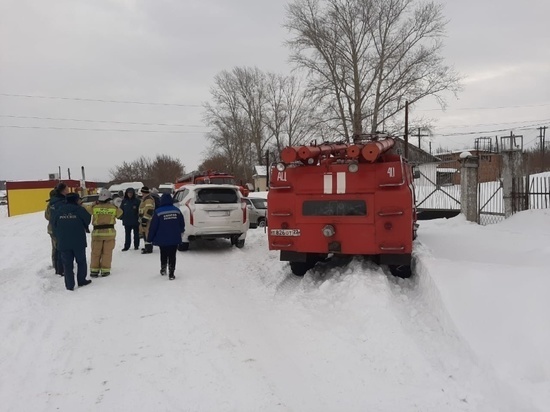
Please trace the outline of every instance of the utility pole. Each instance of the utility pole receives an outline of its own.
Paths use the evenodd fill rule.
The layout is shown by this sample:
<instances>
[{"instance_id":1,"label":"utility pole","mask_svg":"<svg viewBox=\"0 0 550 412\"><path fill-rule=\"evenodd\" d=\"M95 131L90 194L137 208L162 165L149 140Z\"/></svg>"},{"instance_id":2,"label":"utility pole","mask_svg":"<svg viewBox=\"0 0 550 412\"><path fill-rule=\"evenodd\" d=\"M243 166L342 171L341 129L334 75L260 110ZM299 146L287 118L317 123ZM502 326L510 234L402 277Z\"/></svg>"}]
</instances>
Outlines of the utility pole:
<instances>
[{"instance_id":1,"label":"utility pole","mask_svg":"<svg viewBox=\"0 0 550 412\"><path fill-rule=\"evenodd\" d=\"M541 155L540 172L544 171L545 143L545 137L547 126L542 126L544 127L539 127L539 133L540 145Z\"/></svg>"},{"instance_id":2,"label":"utility pole","mask_svg":"<svg viewBox=\"0 0 550 412\"><path fill-rule=\"evenodd\" d=\"M426 137L430 136L426 134L421 134L421 128L418 128L417 131L418 144L418 148L421 149L421 137Z\"/></svg>"},{"instance_id":3,"label":"utility pole","mask_svg":"<svg viewBox=\"0 0 550 412\"><path fill-rule=\"evenodd\" d=\"M408 127L408 101L406 101L405 104L405 128L404 137L405 145L404 156L408 161L408 134L409 136Z\"/></svg>"},{"instance_id":4,"label":"utility pole","mask_svg":"<svg viewBox=\"0 0 550 412\"><path fill-rule=\"evenodd\" d=\"M271 168L269 154L269 150L266 150L265 154L266 168L266 190L269 191L270 179L270 172Z\"/></svg>"}]
</instances>

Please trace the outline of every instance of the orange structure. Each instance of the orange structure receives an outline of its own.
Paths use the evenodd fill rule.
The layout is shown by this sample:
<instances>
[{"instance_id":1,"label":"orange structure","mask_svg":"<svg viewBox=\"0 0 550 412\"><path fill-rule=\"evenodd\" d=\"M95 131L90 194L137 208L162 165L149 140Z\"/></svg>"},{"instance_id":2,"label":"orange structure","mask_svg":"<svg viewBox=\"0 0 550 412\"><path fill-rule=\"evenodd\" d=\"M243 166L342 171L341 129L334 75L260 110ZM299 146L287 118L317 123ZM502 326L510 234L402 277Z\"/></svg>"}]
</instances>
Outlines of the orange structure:
<instances>
[{"instance_id":1,"label":"orange structure","mask_svg":"<svg viewBox=\"0 0 550 412\"><path fill-rule=\"evenodd\" d=\"M333 254L370 256L378 263L388 265L397 276L410 277L413 239L416 231L416 211L414 195L412 167L400 156L389 151L394 145L394 138L377 135L363 135L352 145L339 143L324 143L317 145L285 148L281 154L282 162L271 168L270 187L268 194L268 217L269 227L268 238L270 250L279 250L281 260L290 262L292 272L297 275L303 275L318 262Z\"/></svg>"}]
</instances>

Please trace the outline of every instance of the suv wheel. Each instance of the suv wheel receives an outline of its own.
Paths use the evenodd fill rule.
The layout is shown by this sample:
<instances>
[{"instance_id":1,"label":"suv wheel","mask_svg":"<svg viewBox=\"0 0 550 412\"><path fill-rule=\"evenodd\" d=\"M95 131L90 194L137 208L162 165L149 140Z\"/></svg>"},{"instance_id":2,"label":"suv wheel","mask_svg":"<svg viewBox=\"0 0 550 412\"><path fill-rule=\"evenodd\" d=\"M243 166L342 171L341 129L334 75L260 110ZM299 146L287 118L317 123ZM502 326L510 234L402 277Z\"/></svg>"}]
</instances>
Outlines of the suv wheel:
<instances>
[{"instance_id":1,"label":"suv wheel","mask_svg":"<svg viewBox=\"0 0 550 412\"><path fill-rule=\"evenodd\" d=\"M238 240L236 243L236 247L239 248L243 248L245 243L245 241L243 238L242 240Z\"/></svg>"},{"instance_id":2,"label":"suv wheel","mask_svg":"<svg viewBox=\"0 0 550 412\"><path fill-rule=\"evenodd\" d=\"M265 228L266 224L265 218L259 218L258 222L258 226L263 228L264 226Z\"/></svg>"}]
</instances>

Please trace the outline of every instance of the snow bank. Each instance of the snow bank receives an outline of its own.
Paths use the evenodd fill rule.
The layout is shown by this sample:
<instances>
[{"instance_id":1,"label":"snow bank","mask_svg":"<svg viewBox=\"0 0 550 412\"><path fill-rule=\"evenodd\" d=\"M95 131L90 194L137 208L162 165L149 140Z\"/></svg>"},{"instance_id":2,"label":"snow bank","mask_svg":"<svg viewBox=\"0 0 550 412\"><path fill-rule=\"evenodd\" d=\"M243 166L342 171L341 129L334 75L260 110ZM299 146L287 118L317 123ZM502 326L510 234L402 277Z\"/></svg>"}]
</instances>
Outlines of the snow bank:
<instances>
[{"instance_id":1,"label":"snow bank","mask_svg":"<svg viewBox=\"0 0 550 412\"><path fill-rule=\"evenodd\" d=\"M187 253L178 253L177 279L171 282L159 275L159 251L143 256L137 251L120 252L123 230L119 224L112 274L72 293L65 290L62 281L48 268L50 248L44 217L39 213L0 220L0 335L6 337L0 341L0 403L5 411L39 410L118 411L185 410L194 411L489 411L543 411L550 404L548 364L543 351L550 343L545 316L550 309L543 293L549 285L541 264L548 256L548 236L541 227L548 224L548 212L522 213L497 226L478 227L460 218L422 222L416 247L417 277L398 281L382 269L363 259L337 259L317 266L302 279L290 275L288 263L279 262L277 253L268 251L265 230L250 230L244 249L232 248L227 241L200 242Z\"/></svg>"}]
</instances>

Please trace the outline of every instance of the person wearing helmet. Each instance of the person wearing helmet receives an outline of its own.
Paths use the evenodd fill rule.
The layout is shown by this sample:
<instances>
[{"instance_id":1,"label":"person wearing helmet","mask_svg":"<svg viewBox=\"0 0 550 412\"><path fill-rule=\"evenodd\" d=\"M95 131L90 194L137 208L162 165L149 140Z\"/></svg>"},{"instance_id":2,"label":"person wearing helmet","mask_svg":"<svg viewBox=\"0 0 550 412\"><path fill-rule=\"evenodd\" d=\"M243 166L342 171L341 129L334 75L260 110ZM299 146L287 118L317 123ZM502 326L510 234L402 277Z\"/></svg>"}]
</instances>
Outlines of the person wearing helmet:
<instances>
[{"instance_id":1,"label":"person wearing helmet","mask_svg":"<svg viewBox=\"0 0 550 412\"><path fill-rule=\"evenodd\" d=\"M147 240L149 231L150 224L155 208L155 201L150 192L150 189L146 186L141 187L142 198L141 203L139 209L140 229L140 233L143 238L145 242L144 247L141 251L143 255L144 254L152 253L153 247L152 243Z\"/></svg>"},{"instance_id":2,"label":"person wearing helmet","mask_svg":"<svg viewBox=\"0 0 550 412\"><path fill-rule=\"evenodd\" d=\"M100 276L104 277L111 274L112 253L115 246L116 231L115 228L116 219L121 217L123 213L121 209L111 203L111 193L105 188L101 188L99 192L98 201L93 205L86 207L92 218L93 231L91 235L92 239L90 270L90 277L96 277Z\"/></svg>"}]
</instances>

